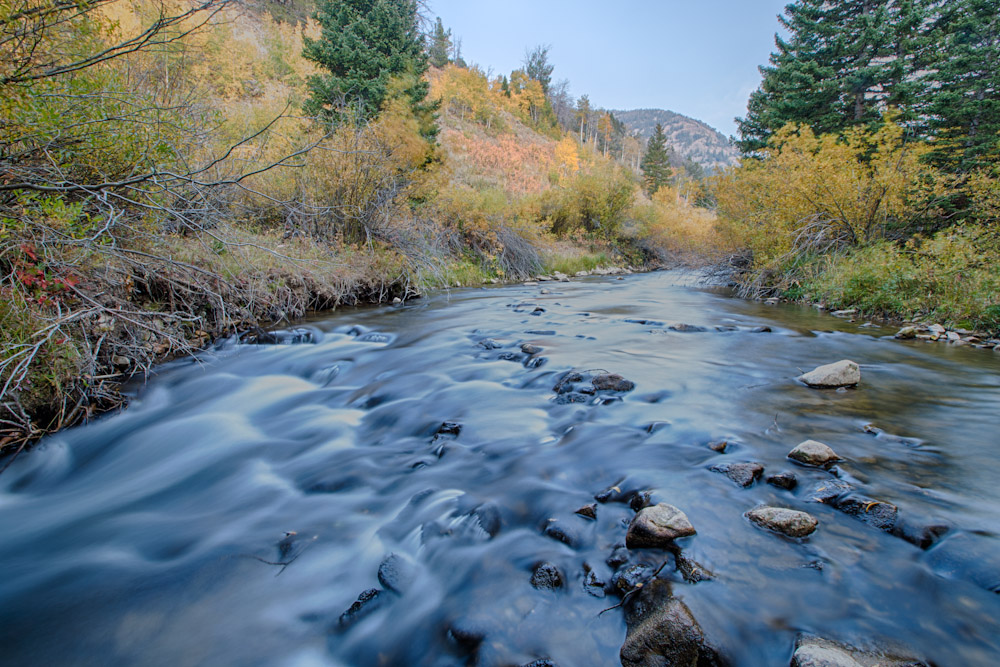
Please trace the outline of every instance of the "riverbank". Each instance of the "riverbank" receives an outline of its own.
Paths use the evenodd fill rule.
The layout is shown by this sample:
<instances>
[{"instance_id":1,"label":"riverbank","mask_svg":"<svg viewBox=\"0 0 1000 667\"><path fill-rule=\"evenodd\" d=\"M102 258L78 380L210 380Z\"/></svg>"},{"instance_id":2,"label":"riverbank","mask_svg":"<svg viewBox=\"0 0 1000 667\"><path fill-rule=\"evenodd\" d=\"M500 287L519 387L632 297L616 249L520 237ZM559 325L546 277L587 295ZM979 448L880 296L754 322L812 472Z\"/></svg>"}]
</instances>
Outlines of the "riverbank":
<instances>
[{"instance_id":1,"label":"riverbank","mask_svg":"<svg viewBox=\"0 0 1000 667\"><path fill-rule=\"evenodd\" d=\"M0 337L6 356L5 416L0 420L0 455L18 451L44 436L125 406L128 398L119 391L124 383L152 375L155 366L176 358L193 355L221 338L240 336L260 343L265 329L302 318L308 313L331 312L342 306L398 302L418 297L429 290L582 275L602 274L622 260L609 245L590 247L556 240L534 250L533 272L506 276L462 257L416 258L387 247L331 247L313 240L244 234L219 250L200 239L164 237L153 247L129 249L141 261L98 264L74 272L65 289L41 302L12 298L0 307Z\"/></svg>"},{"instance_id":2,"label":"riverbank","mask_svg":"<svg viewBox=\"0 0 1000 667\"><path fill-rule=\"evenodd\" d=\"M938 322L930 322L920 319L906 319L898 317L872 316L868 317L856 308L832 309L822 303L811 303L807 300L790 300L777 297L756 300L767 304L774 305L784 302L808 305L819 311L853 322L862 322L859 326L864 328L876 326L899 328L894 337L900 340L920 340L928 342L942 342L957 346L970 346L974 348L1000 352L1000 334L981 330L977 331L955 326L946 326Z\"/></svg>"}]
</instances>

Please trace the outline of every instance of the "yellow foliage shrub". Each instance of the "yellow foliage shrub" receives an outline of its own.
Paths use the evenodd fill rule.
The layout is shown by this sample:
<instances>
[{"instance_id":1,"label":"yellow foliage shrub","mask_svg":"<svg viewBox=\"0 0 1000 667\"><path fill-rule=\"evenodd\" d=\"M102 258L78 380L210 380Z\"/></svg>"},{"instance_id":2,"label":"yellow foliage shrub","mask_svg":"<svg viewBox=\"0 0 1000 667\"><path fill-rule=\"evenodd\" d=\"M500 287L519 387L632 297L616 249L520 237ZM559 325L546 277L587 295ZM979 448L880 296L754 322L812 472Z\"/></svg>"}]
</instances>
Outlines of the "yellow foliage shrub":
<instances>
[{"instance_id":1,"label":"yellow foliage shrub","mask_svg":"<svg viewBox=\"0 0 1000 667\"><path fill-rule=\"evenodd\" d=\"M927 147L906 140L903 128L889 120L874 134L860 129L850 130L841 139L833 135L816 136L808 127L787 126L776 134L762 160L750 159L714 178L721 232L734 244L751 249L755 268L770 266L801 252L818 252L872 242L882 237L889 228L907 226L919 212L913 195L929 181L934 171L920 160Z\"/></svg>"}]
</instances>

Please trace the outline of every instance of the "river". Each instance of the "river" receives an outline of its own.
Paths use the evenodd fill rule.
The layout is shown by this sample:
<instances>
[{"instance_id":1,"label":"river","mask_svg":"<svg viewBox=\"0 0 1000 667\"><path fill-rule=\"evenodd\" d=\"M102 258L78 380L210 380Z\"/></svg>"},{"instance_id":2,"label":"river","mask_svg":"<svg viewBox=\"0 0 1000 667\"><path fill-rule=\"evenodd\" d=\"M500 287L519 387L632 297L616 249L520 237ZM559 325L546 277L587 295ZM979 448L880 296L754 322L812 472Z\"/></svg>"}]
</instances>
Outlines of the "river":
<instances>
[{"instance_id":1,"label":"river","mask_svg":"<svg viewBox=\"0 0 1000 667\"><path fill-rule=\"evenodd\" d=\"M627 625L618 598L595 583L612 581L611 557L635 511L625 502L597 503L595 520L574 513L607 487L641 491L684 510L698 533L679 542L684 554L715 575L696 584L685 581L667 552L645 548L626 555L661 572L728 665L787 665L799 635L809 633L857 646L896 645L938 665L998 665L1000 655L1000 353L891 338L892 330L861 326L805 307L747 302L673 271L643 275L443 292L397 306L347 309L296 325L307 341L278 345L221 345L213 352L163 365L125 411L48 438L0 474L0 663L14 665L519 665L545 658L560 666L617 664ZM896 535L809 497L815 487L835 481L835 474L865 497L898 506ZM762 503L808 511L820 522L815 534L796 541L755 527L743 514ZM636 383L633 391L557 395L552 387L570 369L615 372ZM801 372L843 358L862 365L858 389L811 390L793 379ZM744 489L711 466L748 460L797 475L798 486L790 492L761 481ZM832 471L797 466L785 455L806 438L827 443L845 460ZM553 590L532 587L533 570L544 561L559 571L564 585ZM364 590L388 588L358 613L341 617ZM929 526L939 526L927 543L912 537ZM678 321L706 331L672 331ZM519 349L524 342L543 348L529 355ZM724 454L708 447L725 440Z\"/></svg>"}]
</instances>

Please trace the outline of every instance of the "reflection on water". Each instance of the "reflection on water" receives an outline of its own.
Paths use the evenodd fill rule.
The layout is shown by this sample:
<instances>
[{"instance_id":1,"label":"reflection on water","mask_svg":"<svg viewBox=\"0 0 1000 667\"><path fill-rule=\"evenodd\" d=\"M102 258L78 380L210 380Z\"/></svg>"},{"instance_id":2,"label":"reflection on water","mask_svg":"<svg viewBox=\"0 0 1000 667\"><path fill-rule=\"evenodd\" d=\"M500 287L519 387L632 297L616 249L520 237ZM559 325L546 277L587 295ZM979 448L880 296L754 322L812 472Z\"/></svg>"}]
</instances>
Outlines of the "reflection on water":
<instances>
[{"instance_id":1,"label":"reflection on water","mask_svg":"<svg viewBox=\"0 0 1000 667\"><path fill-rule=\"evenodd\" d=\"M618 601L590 582L612 579L609 559L634 513L626 503L599 503L595 521L573 513L609 485L641 490L683 509L699 532L684 543L685 553L716 574L714 580L691 585L669 566L663 571L713 643L733 665L786 664L798 633L809 632L858 645L895 642L940 665L1000 665L1000 506L997 417L1000 412L1000 354L890 339L886 330L868 329L800 307L752 304L660 274L454 292L397 307L348 310L302 325L312 333L311 344L232 347L165 367L126 412L49 439L0 475L0 643L4 664L167 665L222 664L385 665L516 665L547 657L559 665L615 665L626 628L621 610L598 614ZM827 443L846 459L838 474L866 497L894 503L910 537L931 525L951 528L927 550L826 505L807 502L811 491L832 474L791 465L786 452L807 437ZM764 503L807 510L820 520L820 529L807 540L792 542L752 527L742 513ZM636 383L630 392L559 401L552 386L569 369L611 371ZM853 391L813 391L790 379L801 371L846 357L862 364L863 384ZM744 490L709 466L741 461L760 461L767 472L795 471L800 485L789 492L761 482ZM565 585L555 591L532 588L532 571L543 560L559 568ZM363 590L382 589L375 601L340 619ZM671 556L652 550L631 555L654 568ZM675 321L705 327L703 332L671 332ZM723 438L731 444L723 455L706 446ZM522 342L543 348L526 355Z\"/></svg>"}]
</instances>

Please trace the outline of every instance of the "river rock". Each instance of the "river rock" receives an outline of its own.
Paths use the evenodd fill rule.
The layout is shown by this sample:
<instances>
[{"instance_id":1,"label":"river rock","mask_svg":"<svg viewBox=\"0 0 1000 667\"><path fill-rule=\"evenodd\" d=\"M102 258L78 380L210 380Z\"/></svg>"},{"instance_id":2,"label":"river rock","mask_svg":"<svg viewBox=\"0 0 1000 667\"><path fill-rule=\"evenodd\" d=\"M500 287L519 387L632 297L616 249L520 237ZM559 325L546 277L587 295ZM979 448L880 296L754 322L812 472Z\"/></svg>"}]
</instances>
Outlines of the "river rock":
<instances>
[{"instance_id":1,"label":"river rock","mask_svg":"<svg viewBox=\"0 0 1000 667\"><path fill-rule=\"evenodd\" d=\"M791 459L805 465L821 467L827 466L842 459L828 446L815 440L808 440L801 443L791 450L787 456Z\"/></svg>"},{"instance_id":2,"label":"river rock","mask_svg":"<svg viewBox=\"0 0 1000 667\"><path fill-rule=\"evenodd\" d=\"M926 667L926 663L918 659L896 655L883 651L865 651L825 639L814 637L802 637L797 641L795 651L791 663L792 667Z\"/></svg>"},{"instance_id":3,"label":"river rock","mask_svg":"<svg viewBox=\"0 0 1000 667\"><path fill-rule=\"evenodd\" d=\"M586 570L583 582L583 587L588 594L598 598L602 598L606 597L606 593L605 589L606 583L597 573L592 570ZM586 569L587 565L585 562L584 566Z\"/></svg>"},{"instance_id":4,"label":"river rock","mask_svg":"<svg viewBox=\"0 0 1000 667\"><path fill-rule=\"evenodd\" d=\"M716 452L721 453L725 453L730 443L726 440L719 440L708 443L708 448Z\"/></svg>"},{"instance_id":5,"label":"river rock","mask_svg":"<svg viewBox=\"0 0 1000 667\"><path fill-rule=\"evenodd\" d=\"M715 575L710 570L694 560L686 557L679 553L675 555L676 568L687 582L693 584L714 579Z\"/></svg>"},{"instance_id":6,"label":"river rock","mask_svg":"<svg viewBox=\"0 0 1000 667\"><path fill-rule=\"evenodd\" d=\"M887 532L892 532L896 524L898 516L898 508L893 504L860 496L850 495L839 499L835 503L837 509L874 527Z\"/></svg>"},{"instance_id":7,"label":"river rock","mask_svg":"<svg viewBox=\"0 0 1000 667\"><path fill-rule=\"evenodd\" d=\"M634 564L617 571L612 580L613 587L618 594L623 596L634 590L643 586L651 577L653 571L651 567L641 564Z\"/></svg>"},{"instance_id":8,"label":"river rock","mask_svg":"<svg viewBox=\"0 0 1000 667\"><path fill-rule=\"evenodd\" d=\"M808 498L810 502L817 502L831 505L836 504L837 499L849 493L853 490L853 486L846 481L834 479L830 479L816 484L811 491Z\"/></svg>"},{"instance_id":9,"label":"river rock","mask_svg":"<svg viewBox=\"0 0 1000 667\"><path fill-rule=\"evenodd\" d=\"M555 590L563 587L563 577L558 567L549 562L543 562L536 567L530 580L533 587L540 590Z\"/></svg>"},{"instance_id":10,"label":"river rock","mask_svg":"<svg viewBox=\"0 0 1000 667\"><path fill-rule=\"evenodd\" d=\"M681 600L672 596L668 582L653 580L626 606L627 635L619 655L622 667L692 667L696 665L707 667L721 664L715 651L707 644L703 631L689 609Z\"/></svg>"},{"instance_id":11,"label":"river rock","mask_svg":"<svg viewBox=\"0 0 1000 667\"><path fill-rule=\"evenodd\" d=\"M785 508L769 507L759 507L746 513L747 518L756 525L795 538L804 537L815 531L818 521L808 513Z\"/></svg>"},{"instance_id":12,"label":"river rock","mask_svg":"<svg viewBox=\"0 0 1000 667\"><path fill-rule=\"evenodd\" d=\"M344 629L355 623L382 606L385 600L384 591L375 588L366 590L360 594L356 601L339 617L339 626Z\"/></svg>"},{"instance_id":13,"label":"river rock","mask_svg":"<svg viewBox=\"0 0 1000 667\"><path fill-rule=\"evenodd\" d=\"M580 508L576 510L576 514L583 516L590 519L596 519L596 515L597 507L596 503L591 503Z\"/></svg>"},{"instance_id":14,"label":"river rock","mask_svg":"<svg viewBox=\"0 0 1000 667\"><path fill-rule=\"evenodd\" d=\"M710 470L724 474L740 487L748 487L761 478L765 468L760 464L755 462L747 462L745 463L734 463L714 465L710 467Z\"/></svg>"},{"instance_id":15,"label":"river rock","mask_svg":"<svg viewBox=\"0 0 1000 667\"><path fill-rule=\"evenodd\" d=\"M703 327L686 323L675 323L668 326L670 330L678 332L704 332L708 330L704 327Z\"/></svg>"},{"instance_id":16,"label":"river rock","mask_svg":"<svg viewBox=\"0 0 1000 667\"><path fill-rule=\"evenodd\" d=\"M907 340L911 339L915 339L920 330L914 326L905 326L900 329L894 336L896 339Z\"/></svg>"},{"instance_id":17,"label":"river rock","mask_svg":"<svg viewBox=\"0 0 1000 667\"><path fill-rule=\"evenodd\" d=\"M811 388L834 388L854 386L858 384L861 378L860 369L856 362L848 360L844 360L821 366L796 378Z\"/></svg>"},{"instance_id":18,"label":"river rock","mask_svg":"<svg viewBox=\"0 0 1000 667\"><path fill-rule=\"evenodd\" d=\"M790 490L794 489L797 485L798 482L796 477L793 473L787 472L782 472L780 473L771 475L767 477L766 482L769 484L781 489Z\"/></svg>"},{"instance_id":19,"label":"river rock","mask_svg":"<svg viewBox=\"0 0 1000 667\"><path fill-rule=\"evenodd\" d=\"M549 537L565 544L573 548L580 547L582 540L582 536L579 531L574 528L567 523L557 520L552 520L546 526L544 530L545 535Z\"/></svg>"},{"instance_id":20,"label":"river rock","mask_svg":"<svg viewBox=\"0 0 1000 667\"><path fill-rule=\"evenodd\" d=\"M592 379L592 384L595 389L601 391L629 392L633 390L635 385L632 381L628 380L621 375L609 373L603 373L596 376Z\"/></svg>"},{"instance_id":21,"label":"river rock","mask_svg":"<svg viewBox=\"0 0 1000 667\"><path fill-rule=\"evenodd\" d=\"M414 562L406 557L398 554L392 553L383 560L378 569L377 577L379 581L385 589L403 595L411 586L416 577L417 568Z\"/></svg>"},{"instance_id":22,"label":"river rock","mask_svg":"<svg viewBox=\"0 0 1000 667\"><path fill-rule=\"evenodd\" d=\"M568 371L561 376L553 387L553 390L558 394L570 393L573 389L573 385L584 380L584 375L576 371Z\"/></svg>"},{"instance_id":23,"label":"river rock","mask_svg":"<svg viewBox=\"0 0 1000 667\"><path fill-rule=\"evenodd\" d=\"M616 569L629 562L631 555L627 548L623 545L619 544L614 547L614 549L605 562L609 567Z\"/></svg>"},{"instance_id":24,"label":"river rock","mask_svg":"<svg viewBox=\"0 0 1000 667\"><path fill-rule=\"evenodd\" d=\"M674 506L664 503L660 503L654 506L644 508L634 517L629 526L626 536L626 545L628 549L639 548L664 548L670 546L675 539L695 535L696 531L685 514Z\"/></svg>"},{"instance_id":25,"label":"river rock","mask_svg":"<svg viewBox=\"0 0 1000 667\"><path fill-rule=\"evenodd\" d=\"M529 343L523 343L520 348L522 352L529 355L533 355L538 354L543 351L543 348Z\"/></svg>"},{"instance_id":26,"label":"river rock","mask_svg":"<svg viewBox=\"0 0 1000 667\"><path fill-rule=\"evenodd\" d=\"M484 532L492 538L496 536L500 531L502 527L502 519L500 509L495 503L488 502L474 508L471 513L475 518Z\"/></svg>"},{"instance_id":27,"label":"river rock","mask_svg":"<svg viewBox=\"0 0 1000 667\"><path fill-rule=\"evenodd\" d=\"M899 517L892 530L893 535L907 541L921 549L926 550L933 546L945 535L951 530L951 526L942 522L923 522L910 517Z\"/></svg>"}]
</instances>

